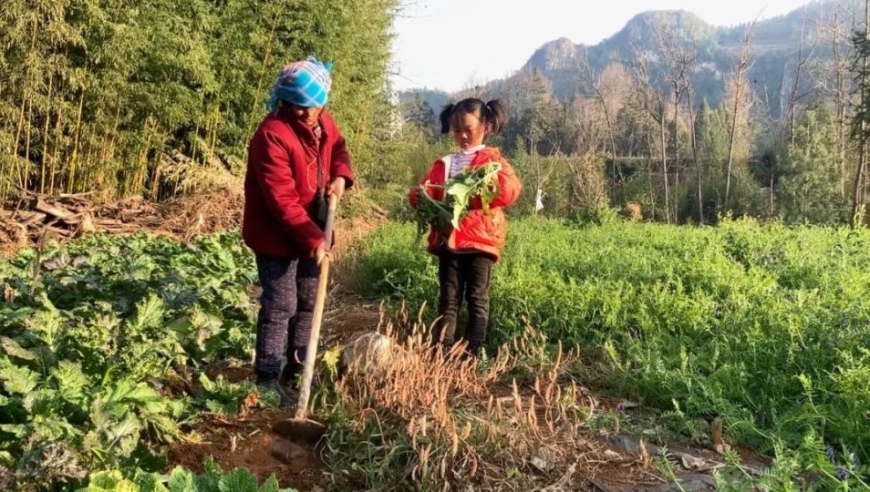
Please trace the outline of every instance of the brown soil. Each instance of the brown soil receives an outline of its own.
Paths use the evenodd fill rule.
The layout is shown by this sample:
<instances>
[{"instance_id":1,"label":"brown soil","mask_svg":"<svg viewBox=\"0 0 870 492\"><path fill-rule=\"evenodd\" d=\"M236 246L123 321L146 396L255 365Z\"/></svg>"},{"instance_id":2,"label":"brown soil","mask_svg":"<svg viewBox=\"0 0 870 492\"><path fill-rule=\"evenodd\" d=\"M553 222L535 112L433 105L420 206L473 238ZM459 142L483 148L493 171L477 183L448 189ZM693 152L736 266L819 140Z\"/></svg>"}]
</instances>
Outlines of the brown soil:
<instances>
[{"instance_id":1,"label":"brown soil","mask_svg":"<svg viewBox=\"0 0 870 492\"><path fill-rule=\"evenodd\" d=\"M274 473L281 487L293 487L303 492L329 489L328 479L323 473L325 465L316 448L297 442L307 450L307 455L288 464L283 463L271 455L272 444L279 438L270 428L276 420L293 417L292 412L269 409L251 408L245 417L227 419L215 416L207 417L195 431L201 438L196 442L177 444L170 448L168 469L180 465L198 472L202 471L204 460L210 456L226 471L239 467L249 468L261 482ZM378 305L344 304L341 309L333 308L325 316L323 328L324 347L341 343L360 331L368 331L377 327L379 316ZM221 375L231 383L254 378L251 367L219 367L209 370L209 377ZM347 302L351 299L348 294L342 294L342 301Z\"/></svg>"},{"instance_id":2,"label":"brown soil","mask_svg":"<svg viewBox=\"0 0 870 492\"><path fill-rule=\"evenodd\" d=\"M316 449L308 447L306 455L288 463L283 463L271 455L272 445L279 437L271 431L271 425L275 420L292 417L292 413L269 409L252 412L248 417L229 420L217 417L210 417L203 419L196 432L202 437L198 442L182 443L171 447L169 453L169 469L178 465L202 473L204 460L210 456L225 472L240 467L247 468L256 476L261 483L274 474L282 488L292 487L304 492L327 489L327 481L322 472L323 464Z\"/></svg>"},{"instance_id":3,"label":"brown soil","mask_svg":"<svg viewBox=\"0 0 870 492\"><path fill-rule=\"evenodd\" d=\"M271 425L277 420L294 417L292 412L269 409L251 408L245 417L230 419L213 416L206 418L195 431L201 438L196 442L177 444L170 448L168 469L178 465L201 472L205 458L210 456L226 471L239 467L249 468L261 482L274 473L281 487L293 487L303 492L329 489L328 478L323 474L324 464L316 448L297 442L307 450L307 455L286 465L271 455L272 444L280 437L271 431ZM349 293L340 292L340 300L330 300L331 309L325 314L323 328L323 347L339 344L361 331L369 331L377 327L380 318L378 305L355 304ZM253 378L253 371L249 366L241 367L216 367L209 370L209 377L216 378L219 374L232 383Z\"/></svg>"}]
</instances>

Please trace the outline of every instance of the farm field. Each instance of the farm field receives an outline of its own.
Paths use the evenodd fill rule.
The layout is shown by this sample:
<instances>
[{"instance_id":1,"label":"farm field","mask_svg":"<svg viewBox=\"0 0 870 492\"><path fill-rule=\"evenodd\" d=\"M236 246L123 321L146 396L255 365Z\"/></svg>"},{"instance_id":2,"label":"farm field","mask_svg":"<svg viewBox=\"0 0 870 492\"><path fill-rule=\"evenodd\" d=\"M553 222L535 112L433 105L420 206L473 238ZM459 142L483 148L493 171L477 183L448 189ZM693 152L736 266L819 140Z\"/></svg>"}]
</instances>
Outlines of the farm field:
<instances>
[{"instance_id":1,"label":"farm field","mask_svg":"<svg viewBox=\"0 0 870 492\"><path fill-rule=\"evenodd\" d=\"M513 223L503 262L497 266L493 281L491 350L533 326L544 334L549 342L578 347L587 363L580 377L586 382L662 410L675 425L690 433L697 432L696 417L723 419L726 439L778 458L778 465L793 472L813 471L835 482L838 476L857 478L847 470L870 460L870 361L867 349L870 338L870 234L865 230L759 225L753 221L726 220L714 228L679 228L665 225L620 223L600 226L584 226L561 222L525 220ZM367 282L381 295L408 303L410 312L437 299L437 264L423 252L410 246L413 231L408 226L390 225L370 238L363 262Z\"/></svg>"},{"instance_id":2,"label":"farm field","mask_svg":"<svg viewBox=\"0 0 870 492\"><path fill-rule=\"evenodd\" d=\"M266 436L269 419L280 416L275 395L259 390L245 377L254 338L256 270L236 231L202 236L186 244L152 235L91 235L64 245L25 250L0 264L0 465L2 488L80 490L407 490L476 485L482 490L531 490L561 483L568 490L628 491L628 484L662 488L680 482L688 455L717 466L703 469L720 490L744 490L752 484L771 490L827 490L866 487L870 400L868 352L870 233L862 230L787 227L726 220L714 228L680 228L662 225L618 223L595 226L525 219L513 221L507 251L493 278L492 342L481 366L425 359L394 365L384 377L357 375L335 379L335 347L327 346L322 369L328 383L313 397L314 412L330 422L325 444L292 467L273 460L255 470L243 460L225 462L203 441L221 442L221 456L238 454ZM331 340L336 310L345 312L341 325L369 331L378 327L378 303L386 301L384 325L400 336L424 327L434 316L428 307L437 299L436 264L415 243L414 225L390 224L376 230L341 259L357 278L355 301L335 297L324 329ZM641 437L639 450L627 436Z\"/></svg>"}]
</instances>

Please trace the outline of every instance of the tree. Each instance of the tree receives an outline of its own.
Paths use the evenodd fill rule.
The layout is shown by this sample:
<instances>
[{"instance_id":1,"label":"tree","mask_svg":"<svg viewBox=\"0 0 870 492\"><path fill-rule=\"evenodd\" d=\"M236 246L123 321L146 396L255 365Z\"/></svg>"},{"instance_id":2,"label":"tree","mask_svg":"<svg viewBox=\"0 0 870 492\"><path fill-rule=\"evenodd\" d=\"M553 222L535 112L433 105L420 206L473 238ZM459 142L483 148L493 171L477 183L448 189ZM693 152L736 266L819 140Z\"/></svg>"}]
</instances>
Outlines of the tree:
<instances>
[{"instance_id":1,"label":"tree","mask_svg":"<svg viewBox=\"0 0 870 492\"><path fill-rule=\"evenodd\" d=\"M664 191L664 205L666 222L670 224L671 216L669 182L669 174L667 148L667 103L665 98L658 89L659 81L653 79L650 63L657 56L651 52L635 48L635 59L634 72L635 90L643 109L658 125L660 160Z\"/></svg>"},{"instance_id":2,"label":"tree","mask_svg":"<svg viewBox=\"0 0 870 492\"><path fill-rule=\"evenodd\" d=\"M859 100L852 119L852 135L859 140L859 160L853 186L852 208L853 226L860 223L858 216L859 208L863 203L864 176L867 158L867 141L870 130L870 0L865 0L865 21L863 30L854 30L852 40L856 55L852 70L858 80L857 88Z\"/></svg>"},{"instance_id":3,"label":"tree","mask_svg":"<svg viewBox=\"0 0 870 492\"><path fill-rule=\"evenodd\" d=\"M804 44L806 33L806 13L802 18L800 40L796 57L791 85L786 102L785 124L782 129L786 130L788 139L793 145L794 132L796 121L796 109L798 102L806 96L806 92L801 92L801 85L802 77L805 67L812 58L815 47L815 42L809 48L805 49ZM783 70L783 75L785 74L785 70Z\"/></svg>"},{"instance_id":4,"label":"tree","mask_svg":"<svg viewBox=\"0 0 870 492\"><path fill-rule=\"evenodd\" d=\"M740 121L744 119L748 120L749 104L748 91L749 91L747 74L751 66L751 46L752 24L746 30L741 43L741 47L729 85L731 94L731 106L728 154L726 166L726 174L725 197L726 206L730 206L730 192L735 148L739 130L744 125L739 125Z\"/></svg>"},{"instance_id":5,"label":"tree","mask_svg":"<svg viewBox=\"0 0 870 492\"><path fill-rule=\"evenodd\" d=\"M581 83L592 93L602 111L607 128L610 156L613 163L613 176L617 177L619 173L617 161L619 154L616 143L615 132L615 118L624 103L630 88L626 83L629 79L623 65L619 63L610 63L599 76L595 73L588 59L588 49L583 59L579 61L578 71Z\"/></svg>"},{"instance_id":6,"label":"tree","mask_svg":"<svg viewBox=\"0 0 870 492\"><path fill-rule=\"evenodd\" d=\"M533 154L538 153L545 155L552 154L559 146L557 139L561 113L561 105L552 93L552 87L549 81L536 69L528 70L528 76L522 78L512 95L510 111L515 115L514 124L509 127L514 136L521 136L529 152Z\"/></svg>"},{"instance_id":7,"label":"tree","mask_svg":"<svg viewBox=\"0 0 870 492\"><path fill-rule=\"evenodd\" d=\"M394 0L276 0L268 2L191 0L182 4L159 0L141 3L131 0L55 1L10 0L4 3L0 24L0 74L0 198L21 189L49 192L95 192L107 198L119 195L147 195L158 199L187 189L184 176L206 179L219 173L241 172L248 138L264 114L269 85L284 64L311 54L334 63L330 108L342 127L353 154L364 164L383 142L372 136L389 59L390 27L398 2ZM169 159L168 155L184 155L184 160Z\"/></svg>"},{"instance_id":8,"label":"tree","mask_svg":"<svg viewBox=\"0 0 870 492\"><path fill-rule=\"evenodd\" d=\"M848 206L836 199L839 179L836 162L837 142L835 114L823 106L806 109L796 121L793 137L788 145L787 158L780 181L779 191L780 205L784 218L789 222L840 223L847 219Z\"/></svg>"},{"instance_id":9,"label":"tree","mask_svg":"<svg viewBox=\"0 0 870 492\"><path fill-rule=\"evenodd\" d=\"M717 185L709 188L700 206L706 210L710 210L715 214L720 210L723 190L718 184L724 179L723 167L728 153L728 120L726 111L721 106L716 109L712 109L706 100L703 100L695 118L695 130L700 167L706 170L705 176L709 182L713 182Z\"/></svg>"},{"instance_id":10,"label":"tree","mask_svg":"<svg viewBox=\"0 0 870 492\"><path fill-rule=\"evenodd\" d=\"M703 177L704 173L703 169L703 165L699 158L698 146L695 120L694 116L695 112L694 105L695 95L693 77L689 75L686 79L685 93L686 91L686 113L689 118L690 142L692 151L693 161L695 168L697 185L698 217L699 223L705 223L704 208ZM692 49L693 55L688 65L688 72L693 75L696 71L697 67L697 46L695 40L693 39Z\"/></svg>"},{"instance_id":11,"label":"tree","mask_svg":"<svg viewBox=\"0 0 870 492\"><path fill-rule=\"evenodd\" d=\"M663 55L665 76L665 81L670 89L671 103L673 111L672 118L672 159L676 166L675 185L679 187L679 149L680 145L679 138L680 108L682 99L691 92L693 76L697 58L697 50L694 40L695 32L690 33L692 39L691 50L687 49L681 41L680 37L671 25L658 24L654 29L660 51ZM690 120L693 109L691 105L691 97L689 97L689 110ZM701 200L700 172L699 177L699 200ZM692 141L694 150L694 134L692 134ZM695 160L697 163L697 154L695 153ZM675 215L678 207L674 207ZM679 216L674 218L679 222ZM698 212L702 215L702 209Z\"/></svg>"},{"instance_id":12,"label":"tree","mask_svg":"<svg viewBox=\"0 0 870 492\"><path fill-rule=\"evenodd\" d=\"M831 96L836 107L837 141L837 160L840 179L839 183L839 194L842 199L846 198L847 175L846 156L848 143L847 116L852 106L852 78L849 72L850 68L849 61L853 56L852 47L842 9L842 5L838 3L834 6L831 18L821 23L822 42L827 41L831 48L831 56L830 60L823 69L818 79L823 92Z\"/></svg>"},{"instance_id":13,"label":"tree","mask_svg":"<svg viewBox=\"0 0 870 492\"><path fill-rule=\"evenodd\" d=\"M436 128L437 120L433 109L419 94L415 94L414 100L409 103L404 112L404 119L406 123L412 124L423 130L426 135L432 136L436 130L440 130L440 128Z\"/></svg>"}]
</instances>

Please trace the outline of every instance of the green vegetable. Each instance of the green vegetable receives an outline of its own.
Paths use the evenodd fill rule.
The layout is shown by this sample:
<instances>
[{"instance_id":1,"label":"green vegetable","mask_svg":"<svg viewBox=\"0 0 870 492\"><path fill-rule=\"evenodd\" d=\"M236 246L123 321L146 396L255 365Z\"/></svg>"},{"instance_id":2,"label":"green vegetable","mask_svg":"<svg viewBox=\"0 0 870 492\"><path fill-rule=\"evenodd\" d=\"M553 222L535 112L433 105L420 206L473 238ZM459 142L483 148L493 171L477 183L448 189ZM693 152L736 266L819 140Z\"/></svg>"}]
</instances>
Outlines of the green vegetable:
<instances>
[{"instance_id":1,"label":"green vegetable","mask_svg":"<svg viewBox=\"0 0 870 492\"><path fill-rule=\"evenodd\" d=\"M472 198L480 196L484 213L489 214L489 205L498 193L498 185L497 174L501 169L501 165L495 161L472 168L467 168L447 181L443 186L424 183L418 189L418 206L416 211L418 240L424 235L430 226L446 235L450 233L452 229L460 229L459 224L464 216L468 213L469 204ZM431 187L436 187L445 189L445 198L443 202L432 199L425 190Z\"/></svg>"}]
</instances>

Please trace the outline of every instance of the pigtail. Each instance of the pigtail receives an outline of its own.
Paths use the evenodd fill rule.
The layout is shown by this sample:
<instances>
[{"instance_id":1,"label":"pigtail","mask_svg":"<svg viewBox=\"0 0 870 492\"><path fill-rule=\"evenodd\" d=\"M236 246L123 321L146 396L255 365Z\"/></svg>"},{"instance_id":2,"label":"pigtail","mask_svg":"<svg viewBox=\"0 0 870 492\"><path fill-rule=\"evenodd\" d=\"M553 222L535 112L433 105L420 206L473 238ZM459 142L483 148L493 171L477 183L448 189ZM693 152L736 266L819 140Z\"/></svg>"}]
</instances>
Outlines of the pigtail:
<instances>
[{"instance_id":1,"label":"pigtail","mask_svg":"<svg viewBox=\"0 0 870 492\"><path fill-rule=\"evenodd\" d=\"M484 104L486 120L490 125L490 133L493 135L499 134L505 127L507 120L507 113L502 103L497 99L488 101Z\"/></svg>"},{"instance_id":2,"label":"pigtail","mask_svg":"<svg viewBox=\"0 0 870 492\"><path fill-rule=\"evenodd\" d=\"M446 134L450 132L451 128L452 117L456 106L452 103L451 103L444 106L439 116L439 120L441 124L441 133Z\"/></svg>"}]
</instances>

